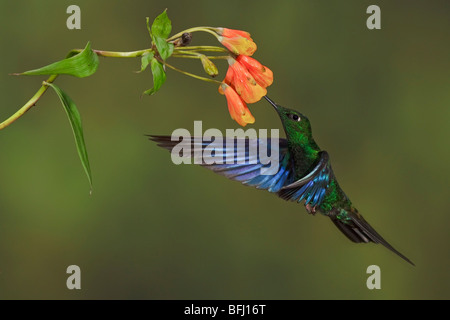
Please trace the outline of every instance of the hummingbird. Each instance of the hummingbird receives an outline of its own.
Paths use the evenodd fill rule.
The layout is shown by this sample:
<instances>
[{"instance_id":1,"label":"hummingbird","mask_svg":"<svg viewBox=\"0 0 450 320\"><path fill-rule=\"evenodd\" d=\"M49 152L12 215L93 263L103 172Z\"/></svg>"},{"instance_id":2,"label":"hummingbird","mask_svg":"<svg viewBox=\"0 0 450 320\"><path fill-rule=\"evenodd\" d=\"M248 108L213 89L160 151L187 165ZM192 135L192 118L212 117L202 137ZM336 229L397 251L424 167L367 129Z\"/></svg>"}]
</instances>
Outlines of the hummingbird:
<instances>
[{"instance_id":1,"label":"hummingbird","mask_svg":"<svg viewBox=\"0 0 450 320\"><path fill-rule=\"evenodd\" d=\"M238 181L245 185L254 187L274 193L282 199L299 203L303 203L307 213L314 215L318 212L325 216L329 217L336 227L350 240L355 243L371 243L381 244L388 249L409 263L414 266L414 263L388 243L361 215L339 185L331 166L329 154L325 150L321 150L312 136L311 124L307 117L297 111L280 106L266 96L264 97L276 111L281 120L287 139L279 138L279 156L278 169L276 173L271 175L262 175L260 169L265 166L261 163L259 156L254 162L250 161L234 163L213 163L204 159L198 164L230 179ZM263 139L245 138L245 153L237 147L237 143L224 142L221 152L232 152L236 159L252 160L249 150L252 146L262 147L263 143L266 147L271 148L270 138L263 142ZM149 135L149 139L157 143L157 145L171 151L179 141L172 141L171 136ZM208 142L198 137L192 137L188 143L192 146L192 158L195 150L204 149L208 146Z\"/></svg>"}]
</instances>

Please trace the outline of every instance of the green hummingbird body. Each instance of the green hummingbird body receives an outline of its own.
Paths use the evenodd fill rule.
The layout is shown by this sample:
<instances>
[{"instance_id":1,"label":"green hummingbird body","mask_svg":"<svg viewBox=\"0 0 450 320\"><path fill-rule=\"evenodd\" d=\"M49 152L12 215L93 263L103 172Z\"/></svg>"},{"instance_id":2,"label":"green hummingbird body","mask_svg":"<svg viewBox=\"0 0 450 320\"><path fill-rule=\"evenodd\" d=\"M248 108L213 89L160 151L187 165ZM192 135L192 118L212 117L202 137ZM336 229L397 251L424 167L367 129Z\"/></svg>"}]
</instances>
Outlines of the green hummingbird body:
<instances>
[{"instance_id":1,"label":"green hummingbird body","mask_svg":"<svg viewBox=\"0 0 450 320\"><path fill-rule=\"evenodd\" d=\"M336 179L333 177L329 184L329 188L328 188L322 203L318 206L320 211L325 214L332 211L335 208L341 208L347 211L354 211L356 210L352 205L351 201L349 199L342 190L339 185ZM338 218L344 218L343 216Z\"/></svg>"},{"instance_id":2,"label":"green hummingbird body","mask_svg":"<svg viewBox=\"0 0 450 320\"><path fill-rule=\"evenodd\" d=\"M306 188L306 183L310 183L316 180L316 184L324 189L324 193L319 201L313 202L313 206L309 204L309 200L306 200L305 206L308 213L315 214L317 208L323 214L330 217L333 222L351 241L359 243L368 243L369 242L380 243L401 257L408 262L414 265L411 261L395 249L386 241L369 225L358 211L352 204L350 200L340 187L332 170L326 151L321 150L313 138L312 133L311 125L307 117L294 110L288 109L276 104L266 96L265 98L276 110L280 118L287 136L289 153L292 155L293 170L295 171L295 176L296 182L284 187L278 194L286 200L292 200L299 201L312 198L311 193L317 194L318 186ZM314 172L312 181L306 181L304 177L313 173ZM319 168L317 164L326 153L326 158Z\"/></svg>"},{"instance_id":3,"label":"green hummingbird body","mask_svg":"<svg viewBox=\"0 0 450 320\"><path fill-rule=\"evenodd\" d=\"M322 151L313 138L311 125L307 117L293 110L287 109L276 104L276 109L281 119L287 138L289 151L292 156L293 165L295 172L295 176L296 180L300 179L313 170L314 167L320 157L320 152ZM351 206L351 202L340 187L334 175L332 173L324 198L318 208L320 212L326 215L336 208L352 211L357 210Z\"/></svg>"},{"instance_id":4,"label":"green hummingbird body","mask_svg":"<svg viewBox=\"0 0 450 320\"><path fill-rule=\"evenodd\" d=\"M308 213L314 214L318 211L329 217L336 226L347 238L356 243L379 243L395 253L408 262L414 265L411 261L395 249L372 228L353 205L339 185L332 169L328 153L320 149L313 137L310 123L307 117L296 111L277 105L265 95L266 100L275 108L282 122L286 135L286 139L279 139L279 165L277 174L267 176L260 173L262 163L250 164L215 164L210 161L204 161L201 165L221 175L249 186L275 193L282 199L299 203L303 202ZM157 142L159 146L172 150L178 142L172 140L170 136L150 136L151 140ZM200 138L193 137L188 143L192 145L192 149L205 148L209 145ZM240 155L234 141L230 144L226 143L220 152L224 154L230 151ZM261 141L257 139L246 139L246 146L256 145L260 147ZM269 140L265 145L270 146Z\"/></svg>"},{"instance_id":5,"label":"green hummingbird body","mask_svg":"<svg viewBox=\"0 0 450 320\"><path fill-rule=\"evenodd\" d=\"M295 175L296 179L300 179L310 172L311 172L314 166L320 158L319 154L321 150L311 135L305 134L297 134L298 131L294 130L294 128L287 127L285 129L288 139L288 147L291 154L292 154L295 171ZM335 208L344 209L348 211L355 211L356 209L352 206L351 202L340 187L334 175L331 175L329 184L322 202L318 207L319 210L322 214L327 215ZM309 122L305 116L301 115L303 121L308 121L307 133L312 132ZM344 218L343 215L339 216Z\"/></svg>"}]
</instances>

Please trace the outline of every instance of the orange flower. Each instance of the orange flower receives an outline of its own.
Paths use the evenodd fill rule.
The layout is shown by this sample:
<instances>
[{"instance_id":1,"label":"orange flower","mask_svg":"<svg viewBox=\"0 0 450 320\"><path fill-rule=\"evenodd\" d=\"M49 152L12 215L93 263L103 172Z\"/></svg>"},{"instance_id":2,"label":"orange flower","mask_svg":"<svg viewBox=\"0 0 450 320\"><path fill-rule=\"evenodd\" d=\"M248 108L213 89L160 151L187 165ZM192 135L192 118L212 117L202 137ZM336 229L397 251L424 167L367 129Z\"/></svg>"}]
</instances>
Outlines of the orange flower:
<instances>
[{"instance_id":1,"label":"orange flower","mask_svg":"<svg viewBox=\"0 0 450 320\"><path fill-rule=\"evenodd\" d=\"M260 100L267 93L266 89L257 83L250 73L244 66L234 59L230 57L228 60L229 65L229 69L225 78L224 82L232 86L241 97L246 103L254 103Z\"/></svg>"},{"instance_id":2,"label":"orange flower","mask_svg":"<svg viewBox=\"0 0 450 320\"><path fill-rule=\"evenodd\" d=\"M255 43L243 37L239 36L240 37L227 38L220 36L218 38L221 43L228 49L233 53L237 55L241 55L239 54L250 56L256 51L257 47Z\"/></svg>"},{"instance_id":3,"label":"orange flower","mask_svg":"<svg viewBox=\"0 0 450 320\"><path fill-rule=\"evenodd\" d=\"M244 55L240 55L237 57L237 61L246 68L256 81L261 87L265 88L269 86L273 83L273 72L268 68L264 66L256 60L250 57Z\"/></svg>"},{"instance_id":4,"label":"orange flower","mask_svg":"<svg viewBox=\"0 0 450 320\"><path fill-rule=\"evenodd\" d=\"M214 28L213 30L217 33L219 41L233 53L235 58L231 56L228 57L229 68L223 81L219 88L219 92L225 95L227 99L229 112L232 118L242 126L255 121L248 108L246 103L255 103L268 93L266 88L273 83L273 74L271 70L254 59L249 57L256 51L256 45L251 38L249 33L244 31L225 28Z\"/></svg>"},{"instance_id":5,"label":"orange flower","mask_svg":"<svg viewBox=\"0 0 450 320\"><path fill-rule=\"evenodd\" d=\"M234 89L225 83L222 83L219 88L219 93L224 94L227 100L228 108L231 118L237 122L240 126L245 126L249 123L254 123L255 119L250 112L250 111L245 103L237 93Z\"/></svg>"},{"instance_id":6,"label":"orange flower","mask_svg":"<svg viewBox=\"0 0 450 320\"><path fill-rule=\"evenodd\" d=\"M224 28L216 28L215 31L220 35L225 37L230 38L241 36L246 38L251 41L253 41L250 36L250 33L249 33L245 31L232 29Z\"/></svg>"},{"instance_id":7,"label":"orange flower","mask_svg":"<svg viewBox=\"0 0 450 320\"><path fill-rule=\"evenodd\" d=\"M229 85L231 85L234 80L234 69L230 67L229 67L226 74L225 78L223 82Z\"/></svg>"},{"instance_id":8,"label":"orange flower","mask_svg":"<svg viewBox=\"0 0 450 320\"><path fill-rule=\"evenodd\" d=\"M219 34L218 39L224 46L232 52L237 55L242 55L251 56L256 51L257 47L251 38L249 33L244 31L225 28L216 28L215 31Z\"/></svg>"}]
</instances>

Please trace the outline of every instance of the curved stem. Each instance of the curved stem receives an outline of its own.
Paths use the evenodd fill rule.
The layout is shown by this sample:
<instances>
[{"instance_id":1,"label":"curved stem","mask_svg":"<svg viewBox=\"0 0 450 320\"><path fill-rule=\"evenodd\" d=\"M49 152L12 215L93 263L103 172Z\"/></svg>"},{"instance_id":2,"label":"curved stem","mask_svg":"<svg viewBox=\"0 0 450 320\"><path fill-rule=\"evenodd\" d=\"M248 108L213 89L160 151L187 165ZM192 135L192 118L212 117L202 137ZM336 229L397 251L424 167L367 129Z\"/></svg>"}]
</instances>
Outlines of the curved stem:
<instances>
[{"instance_id":1,"label":"curved stem","mask_svg":"<svg viewBox=\"0 0 450 320\"><path fill-rule=\"evenodd\" d=\"M196 55L190 55L186 54L176 53L177 54L173 54L172 57L177 58L186 58L197 59L201 59L200 56ZM229 56L205 56L209 59L223 59L225 60L229 58Z\"/></svg>"},{"instance_id":2,"label":"curved stem","mask_svg":"<svg viewBox=\"0 0 450 320\"><path fill-rule=\"evenodd\" d=\"M215 80L200 76L184 71L175 67L171 65L166 63L165 61L158 59L159 62L172 69L188 76L201 80L217 84L221 84L223 82Z\"/></svg>"},{"instance_id":3,"label":"curved stem","mask_svg":"<svg viewBox=\"0 0 450 320\"><path fill-rule=\"evenodd\" d=\"M217 52L221 52L225 53L230 51L222 47L214 46L185 46L187 47L174 48L174 52L178 51L191 50L202 51Z\"/></svg>"},{"instance_id":4,"label":"curved stem","mask_svg":"<svg viewBox=\"0 0 450 320\"><path fill-rule=\"evenodd\" d=\"M58 75L52 75L45 81L44 81L42 86L41 87L31 99L21 108L6 120L1 123L0 124L0 130L4 129L5 128L14 122L18 119L24 114L32 107L36 104L36 103L46 91L48 87L49 86L44 83L51 83L56 79Z\"/></svg>"},{"instance_id":5,"label":"curved stem","mask_svg":"<svg viewBox=\"0 0 450 320\"><path fill-rule=\"evenodd\" d=\"M201 57L200 56L192 55L175 54L174 55L173 53L172 57L177 58L184 58L197 59L201 59Z\"/></svg>"},{"instance_id":6,"label":"curved stem","mask_svg":"<svg viewBox=\"0 0 450 320\"><path fill-rule=\"evenodd\" d=\"M27 112L31 107L33 107L40 98L46 91L48 89L48 85L45 83L52 83L56 79L58 75L51 75L43 84L33 97L21 108L6 120L0 123L0 130L5 128L14 122ZM132 58L139 57L149 52L153 52L152 48L128 52L119 52L99 50L92 50L99 56L107 57L124 58ZM83 51L83 49L74 49L69 52L68 57L72 56Z\"/></svg>"},{"instance_id":7,"label":"curved stem","mask_svg":"<svg viewBox=\"0 0 450 320\"><path fill-rule=\"evenodd\" d=\"M184 55L188 55L193 58L201 58L199 57L203 54L197 52L193 52L188 50L187 51L183 50L177 50L179 51L174 51L173 55L184 54Z\"/></svg>"},{"instance_id":8,"label":"curved stem","mask_svg":"<svg viewBox=\"0 0 450 320\"><path fill-rule=\"evenodd\" d=\"M51 75L43 84L33 97L21 108L6 120L0 123L0 131L14 122L27 112L32 107L33 107L40 98L46 91L49 87L44 83L51 83L56 79L58 75ZM188 46L179 49L175 48L174 53L180 57L191 58L199 58L197 54L188 50L193 50L215 52L228 52L227 49L215 46ZM99 56L105 57L126 58L133 58L140 57L147 53L155 51L151 48L128 52L122 52L98 50L92 50ZM197 79L218 84L220 84L220 81L215 80L200 76L181 70L162 61L161 62L165 65L174 70ZM213 32L213 28L207 27L197 27L188 29L169 38L168 41L176 38L187 32L201 31L208 32L218 37L217 33ZM69 52L69 56L82 52L84 49L74 49ZM226 59L226 56L209 56L210 59Z\"/></svg>"},{"instance_id":9,"label":"curved stem","mask_svg":"<svg viewBox=\"0 0 450 320\"><path fill-rule=\"evenodd\" d=\"M214 30L214 28L208 27L193 27L180 32L167 39L167 41L170 41L180 37L182 34L187 33L199 31L202 31L207 32L213 35L217 38L218 36L218 34L212 30Z\"/></svg>"}]
</instances>

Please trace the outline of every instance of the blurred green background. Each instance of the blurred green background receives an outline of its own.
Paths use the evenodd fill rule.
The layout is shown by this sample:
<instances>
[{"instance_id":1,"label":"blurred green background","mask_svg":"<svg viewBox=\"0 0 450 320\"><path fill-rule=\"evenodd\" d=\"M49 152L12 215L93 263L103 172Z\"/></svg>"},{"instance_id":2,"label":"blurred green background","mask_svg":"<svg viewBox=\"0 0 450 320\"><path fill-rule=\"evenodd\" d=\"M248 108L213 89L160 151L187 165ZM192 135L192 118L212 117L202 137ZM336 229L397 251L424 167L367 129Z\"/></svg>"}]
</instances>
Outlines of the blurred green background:
<instances>
[{"instance_id":1,"label":"blurred green background","mask_svg":"<svg viewBox=\"0 0 450 320\"><path fill-rule=\"evenodd\" d=\"M366 219L395 247L416 263L415 269L381 246L351 244L326 217L308 215L302 205L286 202L265 192L245 187L196 166L174 166L169 153L148 142L144 134L169 134L178 127L193 130L193 120L203 120L203 128L234 128L238 125L229 118L225 98L217 93L216 87L168 70L167 82L155 96L139 96L152 85L151 73L133 74L140 66L139 59L101 59L98 72L89 78L61 77L55 82L73 98L81 112L93 175L94 188L92 196L77 155L69 123L56 95L50 91L24 117L0 133L0 299L435 299L450 299L449 241L450 81L450 5L449 1L148 1L55 1L0 1L0 36L2 49L0 65L1 121L10 116L36 92L45 77L14 77L7 74L33 69L63 58L71 48L83 48L89 40L95 49L129 51L146 48L150 45L144 17L154 18L167 7L174 33L193 26L222 26L249 31L259 48L254 56L274 71L275 79L268 95L280 104L297 109L310 118L317 143L329 153L340 184ZM281 128L278 117L266 102L249 105L256 119L255 128ZM66 267L76 263L82 271L81 290L66 289ZM66 29L66 7L72 3L81 7L81 30ZM372 4L380 5L382 30L366 29L366 8ZM366 289L366 268L373 264L381 267L381 290ZM172 63L201 74L201 68L196 62L171 59ZM194 34L193 44L216 44L210 36ZM226 65L220 64L223 78Z\"/></svg>"}]
</instances>

